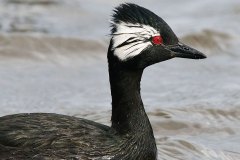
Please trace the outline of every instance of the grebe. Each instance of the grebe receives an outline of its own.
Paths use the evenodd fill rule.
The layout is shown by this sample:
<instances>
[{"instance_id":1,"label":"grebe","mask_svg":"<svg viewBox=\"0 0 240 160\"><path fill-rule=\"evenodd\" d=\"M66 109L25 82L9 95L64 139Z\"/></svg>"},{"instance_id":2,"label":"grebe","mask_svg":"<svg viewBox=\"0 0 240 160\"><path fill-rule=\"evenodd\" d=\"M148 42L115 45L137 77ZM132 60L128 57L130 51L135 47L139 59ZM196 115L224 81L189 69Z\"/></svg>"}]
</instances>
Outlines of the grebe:
<instances>
[{"instance_id":1,"label":"grebe","mask_svg":"<svg viewBox=\"0 0 240 160\"><path fill-rule=\"evenodd\" d=\"M176 57L196 59L207 58L204 54L180 42L174 33L165 21L152 12L138 5L129 3L125 3L115 8L112 18L112 26L110 43L108 51L109 77L110 81L112 100L112 123L111 127L88 120L69 116L49 113L41 113L19 114L5 116L0 118L0 159L19 160L35 159L48 160L73 159L88 160L157 160L157 149L152 128L144 108L140 93L140 83L143 71L147 66Z\"/></svg>"}]
</instances>

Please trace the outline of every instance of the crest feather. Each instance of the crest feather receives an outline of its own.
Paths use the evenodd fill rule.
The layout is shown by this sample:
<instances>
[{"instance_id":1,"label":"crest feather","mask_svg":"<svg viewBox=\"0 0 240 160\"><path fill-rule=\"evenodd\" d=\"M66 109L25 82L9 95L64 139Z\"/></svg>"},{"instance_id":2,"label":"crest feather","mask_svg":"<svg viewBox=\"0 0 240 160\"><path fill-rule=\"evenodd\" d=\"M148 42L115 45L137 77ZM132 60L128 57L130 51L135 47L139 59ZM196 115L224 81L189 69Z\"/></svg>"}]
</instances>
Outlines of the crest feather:
<instances>
[{"instance_id":1,"label":"crest feather","mask_svg":"<svg viewBox=\"0 0 240 160\"><path fill-rule=\"evenodd\" d=\"M118 57L119 59L124 61L137 55L141 53L143 50L152 45L150 38L156 35L160 35L160 30L158 30L153 26L157 26L156 22L160 21L159 20L159 17L152 12L144 8L134 4L128 3L121 5L114 10L114 12L112 22L112 35L113 45L112 49L114 50L114 55Z\"/></svg>"}]
</instances>

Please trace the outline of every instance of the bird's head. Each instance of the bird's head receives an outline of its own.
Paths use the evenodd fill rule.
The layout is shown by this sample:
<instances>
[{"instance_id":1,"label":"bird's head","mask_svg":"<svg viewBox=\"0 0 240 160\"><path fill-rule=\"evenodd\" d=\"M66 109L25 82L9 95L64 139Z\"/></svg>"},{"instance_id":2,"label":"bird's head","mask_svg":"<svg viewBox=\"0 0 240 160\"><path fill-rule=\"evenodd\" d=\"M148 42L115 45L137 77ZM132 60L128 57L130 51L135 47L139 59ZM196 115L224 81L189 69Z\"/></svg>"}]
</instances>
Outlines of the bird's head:
<instances>
[{"instance_id":1,"label":"bird's head","mask_svg":"<svg viewBox=\"0 0 240 160\"><path fill-rule=\"evenodd\" d=\"M180 42L177 37L172 30L164 20L149 10L135 4L125 3L127 4L122 4L115 9L112 19L112 33L111 31L112 38L110 44L108 53L108 57L109 61L113 61L118 63L124 66L139 69L143 69L148 66L155 63L170 59L176 57L195 59L202 59L207 57L202 53Z\"/></svg>"}]
</instances>

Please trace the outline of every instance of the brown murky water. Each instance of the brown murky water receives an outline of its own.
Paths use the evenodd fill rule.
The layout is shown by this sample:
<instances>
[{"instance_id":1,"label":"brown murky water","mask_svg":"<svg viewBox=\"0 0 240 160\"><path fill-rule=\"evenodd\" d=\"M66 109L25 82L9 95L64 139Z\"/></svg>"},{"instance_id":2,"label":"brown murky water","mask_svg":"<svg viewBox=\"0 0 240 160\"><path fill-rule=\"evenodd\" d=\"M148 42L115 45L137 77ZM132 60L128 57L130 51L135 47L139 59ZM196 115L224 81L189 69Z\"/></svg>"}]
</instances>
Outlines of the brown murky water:
<instances>
[{"instance_id":1,"label":"brown murky water","mask_svg":"<svg viewBox=\"0 0 240 160\"><path fill-rule=\"evenodd\" d=\"M240 160L240 54L239 50L240 40L240 2L236 0L221 1L217 0L189 1L161 1L151 0L138 3L152 10L165 19L184 42L197 48L207 54L208 58L200 61L180 59L176 59L160 63L147 69L143 75L142 86L142 94L145 107L154 129L160 160ZM108 79L106 55L109 37L109 19L112 8L123 1L109 2L105 0L87 2L80 0L1 0L0 6L0 116L16 113L29 112L51 112L79 116L106 124L110 124L111 103Z\"/></svg>"}]
</instances>

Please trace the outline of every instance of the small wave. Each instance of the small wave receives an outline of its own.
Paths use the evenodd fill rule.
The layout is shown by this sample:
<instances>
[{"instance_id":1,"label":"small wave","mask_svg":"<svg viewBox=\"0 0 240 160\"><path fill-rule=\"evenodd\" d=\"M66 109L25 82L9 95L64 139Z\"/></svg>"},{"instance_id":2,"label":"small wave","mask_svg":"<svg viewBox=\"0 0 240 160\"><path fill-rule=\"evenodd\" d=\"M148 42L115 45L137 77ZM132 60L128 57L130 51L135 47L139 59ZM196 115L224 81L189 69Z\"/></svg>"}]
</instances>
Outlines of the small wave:
<instances>
[{"instance_id":1,"label":"small wave","mask_svg":"<svg viewBox=\"0 0 240 160\"><path fill-rule=\"evenodd\" d=\"M162 160L170 160L168 159L175 160L204 160L236 160L240 158L240 154L236 152L234 152L222 150L211 148L208 147L200 144L197 144L188 140L184 139L177 139L168 137L164 137L162 138L158 138L157 141L159 159Z\"/></svg>"},{"instance_id":2,"label":"small wave","mask_svg":"<svg viewBox=\"0 0 240 160\"><path fill-rule=\"evenodd\" d=\"M53 56L61 56L66 57L77 56L92 53L92 54L97 53L97 54L101 53L105 53L107 49L107 42L103 40L104 41L93 40L89 40L74 38L57 37L45 36L19 35L0 35L0 56L7 58L25 58L29 59L33 58L38 59L47 59Z\"/></svg>"},{"instance_id":3,"label":"small wave","mask_svg":"<svg viewBox=\"0 0 240 160\"><path fill-rule=\"evenodd\" d=\"M203 30L203 31L199 33L195 33L187 35L181 38L181 39L183 42L192 46L199 49L200 50L205 53L212 54L222 52L227 48L230 46L230 41L232 38L232 36L226 33L216 31L212 30Z\"/></svg>"},{"instance_id":4,"label":"small wave","mask_svg":"<svg viewBox=\"0 0 240 160\"><path fill-rule=\"evenodd\" d=\"M239 108L236 107L224 109L200 108L196 108L192 107L190 108L174 109L162 111L163 110L156 110L153 112L148 113L150 119L155 133L161 135L174 135L177 131L178 135L184 135L189 134L187 135L207 134L212 135L223 134L231 136L232 135L236 135L239 131L238 127L236 127L239 122L240 118Z\"/></svg>"}]
</instances>

